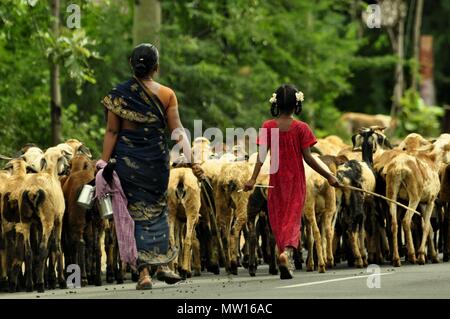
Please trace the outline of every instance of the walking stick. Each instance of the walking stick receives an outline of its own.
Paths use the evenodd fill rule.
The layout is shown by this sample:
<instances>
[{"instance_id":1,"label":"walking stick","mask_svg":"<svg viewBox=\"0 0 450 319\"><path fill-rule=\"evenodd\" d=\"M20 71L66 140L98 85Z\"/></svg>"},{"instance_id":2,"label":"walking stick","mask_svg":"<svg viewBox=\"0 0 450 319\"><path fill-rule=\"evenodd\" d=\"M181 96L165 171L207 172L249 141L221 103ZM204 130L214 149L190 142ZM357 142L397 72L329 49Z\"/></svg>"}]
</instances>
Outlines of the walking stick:
<instances>
[{"instance_id":1,"label":"walking stick","mask_svg":"<svg viewBox=\"0 0 450 319\"><path fill-rule=\"evenodd\" d=\"M340 188L345 188L361 192L367 193L374 196L378 197L395 204L408 210L420 216L422 216L420 213L413 209L409 207L391 199L379 194L366 190L356 187L348 185L343 185L341 184L337 187Z\"/></svg>"},{"instance_id":2,"label":"walking stick","mask_svg":"<svg viewBox=\"0 0 450 319\"><path fill-rule=\"evenodd\" d=\"M211 199L210 195L213 189L207 178L202 179L200 182L203 191L202 193L205 198L204 199L208 205L210 209L208 210L210 215L210 220L212 221L212 225L216 234L217 234L217 238L219 246L219 252L220 256L225 262L226 266L226 270L229 271L229 261L227 255L224 250L220 231L217 222L215 210L215 205L213 205L213 199Z\"/></svg>"}]
</instances>

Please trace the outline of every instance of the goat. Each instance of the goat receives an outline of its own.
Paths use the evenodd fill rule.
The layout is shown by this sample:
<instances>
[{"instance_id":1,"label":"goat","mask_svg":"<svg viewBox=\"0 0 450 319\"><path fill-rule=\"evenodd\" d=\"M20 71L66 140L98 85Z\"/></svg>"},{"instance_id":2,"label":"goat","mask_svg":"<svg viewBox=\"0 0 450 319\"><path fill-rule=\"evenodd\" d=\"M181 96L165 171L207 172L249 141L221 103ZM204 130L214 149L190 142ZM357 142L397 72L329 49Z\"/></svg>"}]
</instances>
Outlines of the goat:
<instances>
[{"instance_id":1,"label":"goat","mask_svg":"<svg viewBox=\"0 0 450 319\"><path fill-rule=\"evenodd\" d=\"M343 142L339 137L332 135L325 138L319 139L318 138L317 144L314 146L316 150L317 149L319 154L322 155L330 155L337 156L340 151L348 147L348 145Z\"/></svg>"},{"instance_id":2,"label":"goat","mask_svg":"<svg viewBox=\"0 0 450 319\"><path fill-rule=\"evenodd\" d=\"M18 288L18 277L22 270L22 261L24 257L22 245L16 241L16 225L20 220L18 208L18 198L17 193L27 174L27 164L21 158L11 160L7 165L7 169L11 168L11 172L3 172L3 180L1 192L1 212L2 246L1 256L2 272L1 277L4 280L8 277L9 285L9 292L15 292ZM30 282L28 279L27 286L27 290L30 291ZM6 289L4 281L3 282L3 289ZM27 274L31 275L30 270Z\"/></svg>"},{"instance_id":3,"label":"goat","mask_svg":"<svg viewBox=\"0 0 450 319\"><path fill-rule=\"evenodd\" d=\"M195 228L198 223L201 203L200 194L200 188L197 179L193 174L190 168L172 168L170 174L168 188L168 204L170 232L170 240L172 245L175 246L176 242L181 242L181 240L176 240L175 228L183 222L186 222L186 231L183 242L182 254L180 254L179 271L180 275L184 278L191 276L192 243L195 236ZM195 269L196 273L200 274L200 269Z\"/></svg>"},{"instance_id":4,"label":"goat","mask_svg":"<svg viewBox=\"0 0 450 319\"><path fill-rule=\"evenodd\" d=\"M31 239L32 225L36 225L36 251L34 252L37 256L36 275L36 281L35 285L38 292L44 292L44 270L47 257L50 257L48 267L50 288L54 288L56 281L54 265L57 264L58 277L58 281L60 288L66 288L66 283L64 276L62 251L61 246L61 238L63 218L65 207L64 196L58 176L67 169L68 165L64 152L57 148L50 148L44 153L41 166L42 170L39 173L27 175L20 190L19 201L20 227L16 227L16 231L22 235L25 246L25 256L28 257L32 255Z\"/></svg>"},{"instance_id":5,"label":"goat","mask_svg":"<svg viewBox=\"0 0 450 319\"><path fill-rule=\"evenodd\" d=\"M238 245L241 231L247 220L247 209L248 199L250 194L247 192L236 192L242 189L246 181L250 178L251 174L252 164L245 162L236 162L234 163L224 163L221 169L218 181L218 185L215 191L215 200L217 217L226 256L230 262L227 266L232 274L237 274L237 270L238 262L237 258L239 249Z\"/></svg>"},{"instance_id":6,"label":"goat","mask_svg":"<svg viewBox=\"0 0 450 319\"><path fill-rule=\"evenodd\" d=\"M391 129L393 122L391 117L386 115L378 114L374 115L359 113L348 112L343 114L340 118L340 122L344 123L349 134L354 134L360 129L364 127L377 126L385 127Z\"/></svg>"},{"instance_id":7,"label":"goat","mask_svg":"<svg viewBox=\"0 0 450 319\"><path fill-rule=\"evenodd\" d=\"M0 291L8 291L8 281L7 266L6 245L5 238L3 232L3 225L0 224ZM2 202L3 198L3 194L5 191L5 187L9 178L12 174L8 171L4 170L0 172L0 223L2 223L3 217L2 219L3 214L2 212L3 204Z\"/></svg>"},{"instance_id":8,"label":"goat","mask_svg":"<svg viewBox=\"0 0 450 319\"><path fill-rule=\"evenodd\" d=\"M192 148L193 160L194 163L202 163L211 158L213 154L213 153L210 146L210 141L203 137L201 137L194 140Z\"/></svg>"},{"instance_id":9,"label":"goat","mask_svg":"<svg viewBox=\"0 0 450 319\"><path fill-rule=\"evenodd\" d=\"M307 165L304 165L305 169L306 183L306 195L303 213L304 219L306 223L305 227L306 235L308 239L307 271L313 271L314 267L314 257L313 259L314 244L315 242L317 255L319 273L325 272L325 260L328 267L334 266L333 251L333 221L335 220L336 206L336 195L334 187L330 186L325 179ZM317 155L313 155L318 163L326 170L331 173L330 169ZM342 163L337 160L331 162L334 169L334 174L336 171L336 163ZM330 160L329 156L326 160Z\"/></svg>"},{"instance_id":10,"label":"goat","mask_svg":"<svg viewBox=\"0 0 450 319\"><path fill-rule=\"evenodd\" d=\"M422 214L423 222L423 231L421 243L418 252L417 261L420 265L425 263L425 248L430 230L430 220L434 207L435 201L440 191L439 168L443 158L444 153L435 148L434 145L430 145L423 149L412 149L424 142L422 137L415 134L406 137L404 141L400 144L398 149L386 152L379 157L374 167L376 171L380 172L386 182L386 196L392 200L403 199L409 201L408 206L415 211L420 203L425 203L425 208ZM393 246L393 254L392 261L394 266L399 267L401 264L398 249L397 205L390 203L390 210L392 234ZM408 210L405 214L402 223L406 238L408 254L408 260L412 263L416 263L416 254L413 241L411 229L411 222L414 213ZM438 258L433 246L431 256L433 262L438 262Z\"/></svg>"},{"instance_id":11,"label":"goat","mask_svg":"<svg viewBox=\"0 0 450 319\"><path fill-rule=\"evenodd\" d=\"M246 243L248 246L248 255L249 273L252 277L256 275L257 263L256 256L259 236L257 230L258 226L263 227L261 232L263 251L263 255L269 264L269 273L275 276L278 272L276 261L277 257L275 249L276 245L274 237L270 227L268 216L267 200L268 196L267 189L260 188L256 188L249 196L247 209L248 221L247 220L248 235L246 239ZM269 175L264 173L264 169L262 169L263 174L258 175L257 183L263 185L269 185ZM269 163L270 159L267 162ZM263 165L264 166L266 162Z\"/></svg>"},{"instance_id":12,"label":"goat","mask_svg":"<svg viewBox=\"0 0 450 319\"><path fill-rule=\"evenodd\" d=\"M367 265L367 258L364 245L365 241L365 230L364 223L366 216L365 210L369 207L373 205L373 199L369 196L345 188L337 190L336 194L337 198L338 216L341 226L348 236L353 256L348 256L347 260L351 265L353 257L355 260L355 265L360 268ZM373 192L375 190L376 182L375 174L372 170L374 151L379 152L383 152L380 143L386 138L372 129L364 129L352 138L355 148L362 144L362 155L363 161L351 160L338 167L337 176L342 184L356 187Z\"/></svg>"},{"instance_id":13,"label":"goat","mask_svg":"<svg viewBox=\"0 0 450 319\"><path fill-rule=\"evenodd\" d=\"M87 271L91 274L91 281L94 280L96 285L101 285L101 259L100 240L101 236L104 231L104 223L97 212L93 209L89 210L78 205L77 201L79 193L85 184L92 184L95 177L95 164L84 154L74 156L71 161L71 170L63 186L63 191L66 204L66 211L64 217L64 229L65 255L66 265L74 263L79 265L81 270L81 282L82 286L87 285L88 281ZM97 269L90 269L89 265L95 265ZM87 264L87 255L92 263Z\"/></svg>"}]
</instances>

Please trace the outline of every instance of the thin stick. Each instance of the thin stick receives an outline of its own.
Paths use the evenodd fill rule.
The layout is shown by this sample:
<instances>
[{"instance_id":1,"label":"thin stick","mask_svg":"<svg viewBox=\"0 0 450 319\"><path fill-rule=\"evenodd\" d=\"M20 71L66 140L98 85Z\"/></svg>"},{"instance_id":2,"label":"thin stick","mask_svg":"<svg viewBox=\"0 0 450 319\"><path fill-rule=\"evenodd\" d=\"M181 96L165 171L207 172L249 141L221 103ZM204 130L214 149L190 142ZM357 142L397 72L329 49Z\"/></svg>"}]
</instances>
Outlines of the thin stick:
<instances>
[{"instance_id":1,"label":"thin stick","mask_svg":"<svg viewBox=\"0 0 450 319\"><path fill-rule=\"evenodd\" d=\"M257 184L253 186L256 188L274 188L274 186L267 185L263 185ZM236 191L239 193L244 191L242 190L244 189L240 189Z\"/></svg>"},{"instance_id":2,"label":"thin stick","mask_svg":"<svg viewBox=\"0 0 450 319\"><path fill-rule=\"evenodd\" d=\"M413 209L409 207L398 202L376 193L366 190L352 186L346 185L342 185L342 184L337 188L347 188L353 190L362 192L367 193L374 196L378 197L395 204L406 209L411 211L416 214L420 216L422 216L420 213Z\"/></svg>"}]
</instances>

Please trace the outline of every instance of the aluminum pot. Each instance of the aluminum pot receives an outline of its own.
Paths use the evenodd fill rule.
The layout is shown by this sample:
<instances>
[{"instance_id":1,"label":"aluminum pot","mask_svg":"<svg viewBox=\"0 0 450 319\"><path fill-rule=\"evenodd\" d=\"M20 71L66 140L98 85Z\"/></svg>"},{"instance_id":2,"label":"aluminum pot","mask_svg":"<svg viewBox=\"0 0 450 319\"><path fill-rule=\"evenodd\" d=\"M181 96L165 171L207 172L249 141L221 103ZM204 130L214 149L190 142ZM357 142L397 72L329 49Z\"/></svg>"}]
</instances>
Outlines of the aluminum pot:
<instances>
[{"instance_id":1,"label":"aluminum pot","mask_svg":"<svg viewBox=\"0 0 450 319\"><path fill-rule=\"evenodd\" d=\"M85 185L84 185L79 195L77 200L77 204L82 207L87 209L91 209L93 205L94 201L95 189L95 187L88 184L87 184Z\"/></svg>"},{"instance_id":2,"label":"aluminum pot","mask_svg":"<svg viewBox=\"0 0 450 319\"><path fill-rule=\"evenodd\" d=\"M100 214L101 217L105 219L109 219L113 217L112 201L112 197L111 194L107 194L103 197L98 199L98 206Z\"/></svg>"}]
</instances>

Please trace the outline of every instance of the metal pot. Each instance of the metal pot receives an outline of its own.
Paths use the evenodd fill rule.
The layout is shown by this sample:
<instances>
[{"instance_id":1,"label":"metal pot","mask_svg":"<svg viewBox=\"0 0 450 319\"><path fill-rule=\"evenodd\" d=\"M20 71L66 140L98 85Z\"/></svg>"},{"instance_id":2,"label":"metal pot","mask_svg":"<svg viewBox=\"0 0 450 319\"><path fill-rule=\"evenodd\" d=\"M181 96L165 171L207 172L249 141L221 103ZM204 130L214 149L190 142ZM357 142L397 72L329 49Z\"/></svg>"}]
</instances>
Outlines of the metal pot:
<instances>
[{"instance_id":1,"label":"metal pot","mask_svg":"<svg viewBox=\"0 0 450 319\"><path fill-rule=\"evenodd\" d=\"M85 185L84 185L81 191L77 200L77 204L84 208L89 209L91 209L93 205L94 201L95 189L95 187L87 184Z\"/></svg>"},{"instance_id":2,"label":"metal pot","mask_svg":"<svg viewBox=\"0 0 450 319\"><path fill-rule=\"evenodd\" d=\"M111 194L107 194L103 197L98 199L98 206L100 214L101 217L105 219L109 219L113 217L112 201L112 197Z\"/></svg>"}]
</instances>

